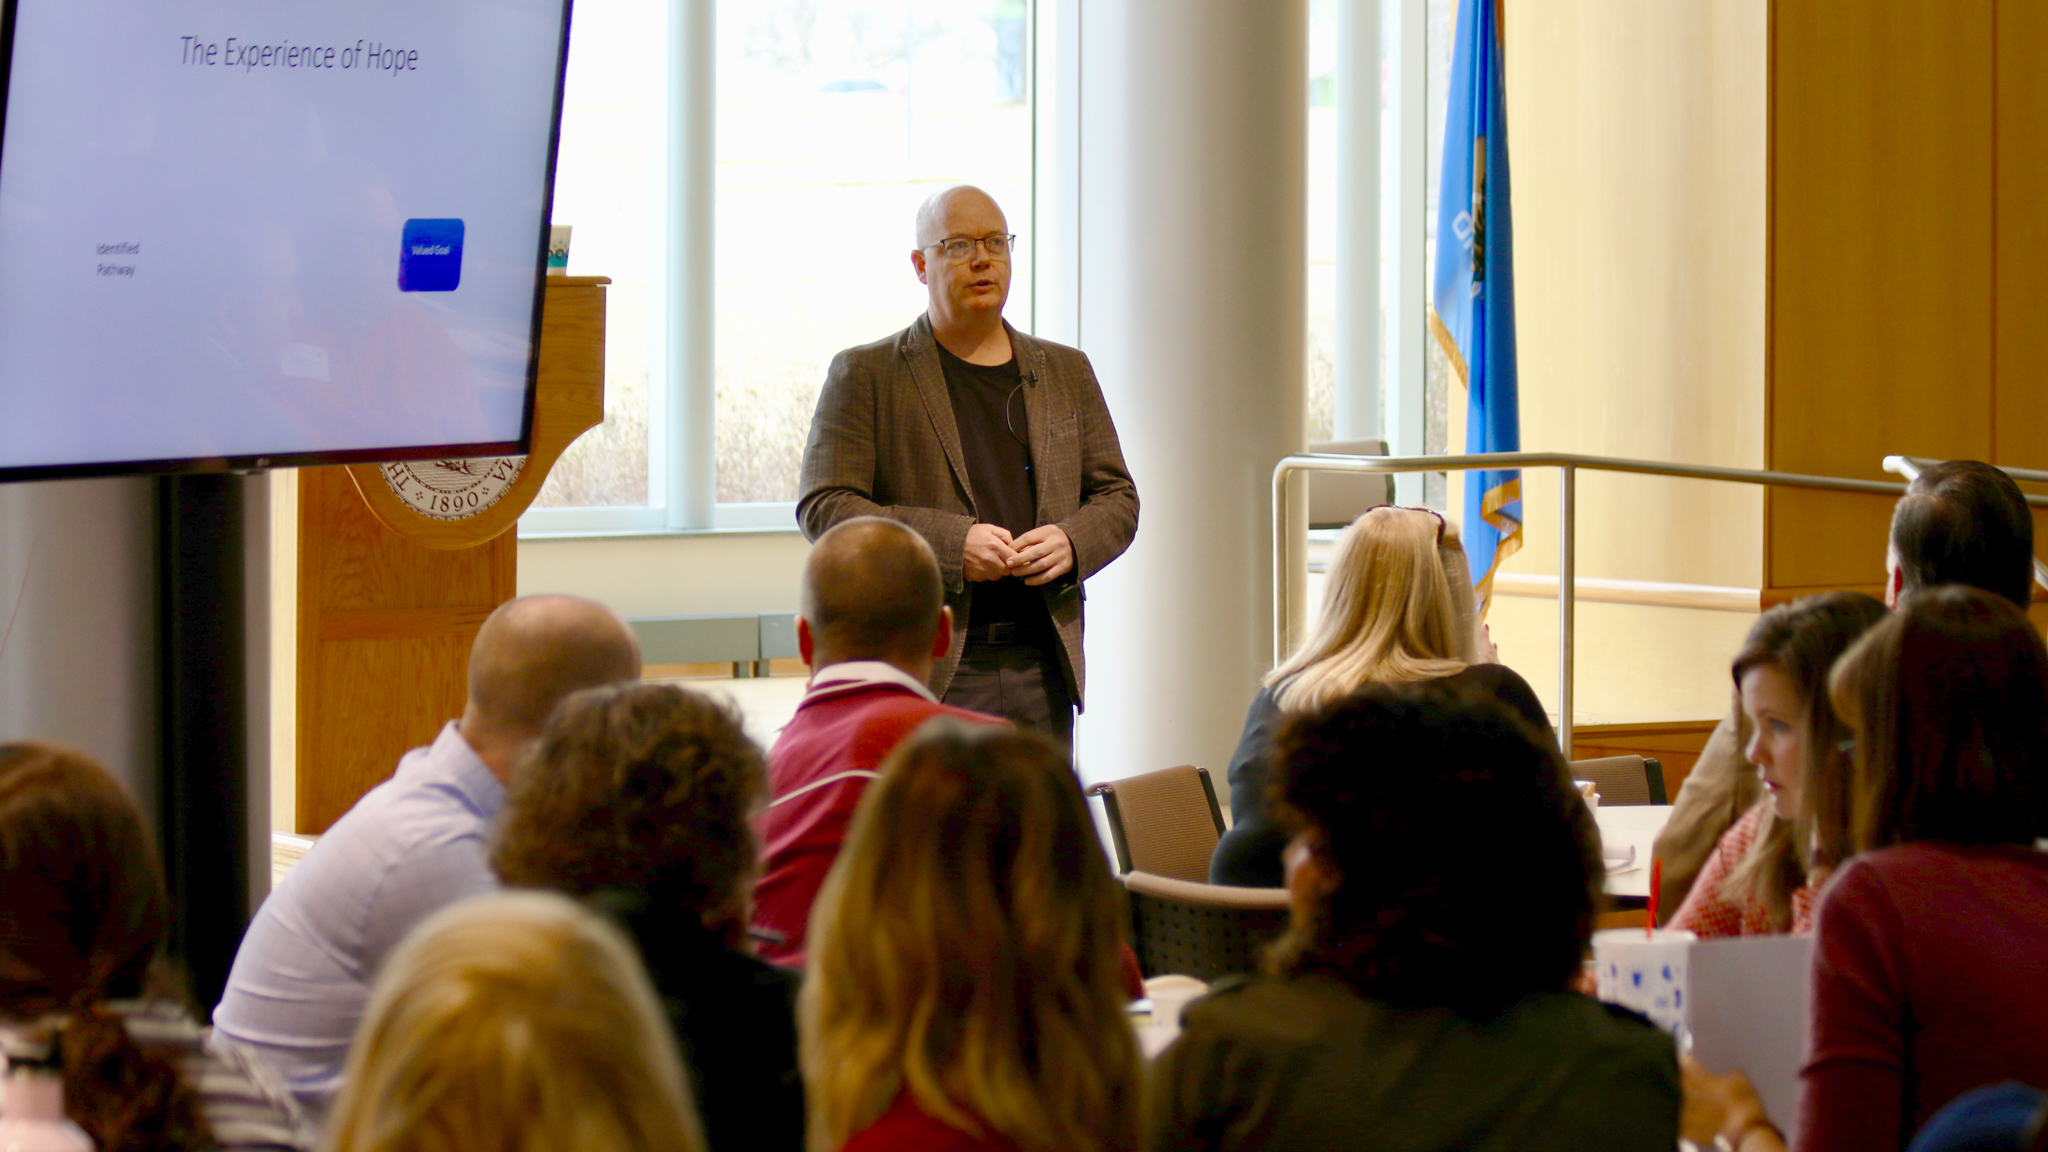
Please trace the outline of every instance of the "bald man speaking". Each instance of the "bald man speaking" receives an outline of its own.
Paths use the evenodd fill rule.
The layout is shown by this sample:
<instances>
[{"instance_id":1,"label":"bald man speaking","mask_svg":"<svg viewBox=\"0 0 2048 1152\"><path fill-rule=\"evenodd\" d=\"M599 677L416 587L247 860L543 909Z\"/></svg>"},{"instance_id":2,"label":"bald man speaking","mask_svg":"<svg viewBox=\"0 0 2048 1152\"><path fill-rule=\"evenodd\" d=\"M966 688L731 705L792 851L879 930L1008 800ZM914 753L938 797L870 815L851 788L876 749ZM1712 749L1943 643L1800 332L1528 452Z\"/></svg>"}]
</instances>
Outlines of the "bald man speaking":
<instances>
[{"instance_id":1,"label":"bald man speaking","mask_svg":"<svg viewBox=\"0 0 2048 1152\"><path fill-rule=\"evenodd\" d=\"M995 715L1070 743L1075 709L1084 703L1083 581L1122 554L1136 534L1139 502L1105 403L1086 356L1074 349L1021 334L1003 320L1015 240L998 205L982 190L961 185L934 195L918 213L911 266L928 291L928 308L909 327L886 339L838 353L824 383L805 450L797 515L812 541L840 522L861 515L899 520L923 535L936 555L955 629L949 649L932 667L930 686L947 704Z\"/></svg>"},{"instance_id":2,"label":"bald man speaking","mask_svg":"<svg viewBox=\"0 0 2048 1152\"><path fill-rule=\"evenodd\" d=\"M543 595L509 600L486 618L471 648L464 715L446 725L431 745L404 754L393 777L368 792L326 832L259 909L242 942L214 1020L218 1032L254 1050L281 1075L312 1121L319 1124L338 1088L348 1048L382 961L413 927L446 904L496 888L483 842L488 824L500 808L511 769L534 743L555 703L576 690L640 677L639 646L623 621L598 603L571 596Z\"/></svg>"}]
</instances>

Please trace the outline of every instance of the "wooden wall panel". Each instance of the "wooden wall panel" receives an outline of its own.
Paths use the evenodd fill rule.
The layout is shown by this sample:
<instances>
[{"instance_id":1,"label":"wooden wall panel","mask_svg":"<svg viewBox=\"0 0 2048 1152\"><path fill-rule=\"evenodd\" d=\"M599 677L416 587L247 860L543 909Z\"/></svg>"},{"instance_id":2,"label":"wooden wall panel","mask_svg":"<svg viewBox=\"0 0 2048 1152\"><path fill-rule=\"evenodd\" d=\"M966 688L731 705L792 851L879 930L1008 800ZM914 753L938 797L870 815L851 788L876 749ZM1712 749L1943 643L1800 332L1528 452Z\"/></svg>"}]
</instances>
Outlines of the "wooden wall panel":
<instances>
[{"instance_id":1,"label":"wooden wall panel","mask_svg":"<svg viewBox=\"0 0 2048 1152\"><path fill-rule=\"evenodd\" d=\"M1767 455L1771 468L1879 478L1885 453L1986 459L1992 451L1994 15L1992 0L1776 0L1772 8L1769 322ZM1881 581L1889 499L1774 491L1766 512L1766 586L1776 588L1869 584Z\"/></svg>"},{"instance_id":2,"label":"wooden wall panel","mask_svg":"<svg viewBox=\"0 0 2048 1152\"><path fill-rule=\"evenodd\" d=\"M402 752L430 741L444 722L459 716L465 699L464 673L470 644L487 613L515 593L516 535L508 531L481 547L459 551L435 550L407 541L376 520L343 467L305 469L300 475L297 779L296 831L320 834L367 790L391 775Z\"/></svg>"},{"instance_id":3,"label":"wooden wall panel","mask_svg":"<svg viewBox=\"0 0 2048 1152\"><path fill-rule=\"evenodd\" d=\"M1996 302L1993 463L2048 470L2048 284L2042 277L2048 266L2048 143L2048 27L2048 5L2007 1L1997 6L1996 74L1996 205L1994 251ZM2048 540L2041 528L2037 514L2037 535Z\"/></svg>"},{"instance_id":4,"label":"wooden wall panel","mask_svg":"<svg viewBox=\"0 0 2048 1152\"><path fill-rule=\"evenodd\" d=\"M2048 470L2048 319L2048 284L2041 276L2048 263L2048 5L2007 1L1998 4L1996 58L1996 153L1994 409L1991 461L2003 465ZM2048 510L2035 509L2036 554L2048 551ZM2048 605L2037 601L2031 613L2037 625L2048 625ZM2033 493L2048 493L2048 485L2022 485Z\"/></svg>"}]
</instances>

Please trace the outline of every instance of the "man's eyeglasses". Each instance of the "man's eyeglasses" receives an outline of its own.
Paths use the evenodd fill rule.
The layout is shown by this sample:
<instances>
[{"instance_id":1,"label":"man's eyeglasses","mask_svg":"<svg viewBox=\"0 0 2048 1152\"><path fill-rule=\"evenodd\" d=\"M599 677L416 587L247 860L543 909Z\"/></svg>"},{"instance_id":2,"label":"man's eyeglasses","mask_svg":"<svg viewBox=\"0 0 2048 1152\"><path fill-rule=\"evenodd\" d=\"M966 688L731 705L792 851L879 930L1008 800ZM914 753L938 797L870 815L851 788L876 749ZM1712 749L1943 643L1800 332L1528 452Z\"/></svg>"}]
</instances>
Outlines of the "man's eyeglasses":
<instances>
[{"instance_id":1,"label":"man's eyeglasses","mask_svg":"<svg viewBox=\"0 0 2048 1152\"><path fill-rule=\"evenodd\" d=\"M939 249L948 260L957 263L966 261L971 257L977 244L983 248L992 259L1007 260L1016 239L1014 234L995 234L982 237L949 237L933 244L923 246L924 250Z\"/></svg>"}]
</instances>

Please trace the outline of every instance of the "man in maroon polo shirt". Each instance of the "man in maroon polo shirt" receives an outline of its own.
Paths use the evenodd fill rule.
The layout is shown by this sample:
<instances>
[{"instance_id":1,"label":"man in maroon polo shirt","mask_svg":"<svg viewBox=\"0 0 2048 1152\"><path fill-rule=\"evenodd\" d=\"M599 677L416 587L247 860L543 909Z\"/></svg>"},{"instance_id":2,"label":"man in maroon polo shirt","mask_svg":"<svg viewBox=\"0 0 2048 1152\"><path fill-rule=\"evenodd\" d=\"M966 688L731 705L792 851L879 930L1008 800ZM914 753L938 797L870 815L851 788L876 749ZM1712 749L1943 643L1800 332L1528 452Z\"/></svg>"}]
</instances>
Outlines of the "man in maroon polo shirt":
<instances>
[{"instance_id":1,"label":"man in maroon polo shirt","mask_svg":"<svg viewBox=\"0 0 2048 1152\"><path fill-rule=\"evenodd\" d=\"M941 714L998 725L1003 720L939 703L928 686L935 661L947 655L952 639L952 615L944 604L940 567L926 539L898 521L869 516L844 520L818 538L805 567L797 628L799 651L812 670L809 690L769 754L771 802L760 823L764 843L763 872L755 891L754 929L761 958L780 965L802 966L806 925L813 900L838 853L858 801L893 747L928 720Z\"/></svg>"}]
</instances>

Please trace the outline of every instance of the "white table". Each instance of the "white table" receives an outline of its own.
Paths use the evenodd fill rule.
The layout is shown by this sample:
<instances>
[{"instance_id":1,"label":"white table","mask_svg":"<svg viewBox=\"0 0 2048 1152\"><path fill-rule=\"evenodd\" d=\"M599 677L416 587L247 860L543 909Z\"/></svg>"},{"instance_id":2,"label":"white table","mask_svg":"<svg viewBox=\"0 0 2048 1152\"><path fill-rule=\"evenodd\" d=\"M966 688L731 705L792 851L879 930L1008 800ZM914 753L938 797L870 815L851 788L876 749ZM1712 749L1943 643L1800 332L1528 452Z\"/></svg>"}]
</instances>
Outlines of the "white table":
<instances>
[{"instance_id":1,"label":"white table","mask_svg":"<svg viewBox=\"0 0 2048 1152\"><path fill-rule=\"evenodd\" d=\"M1610 896L1640 899L1648 898L1653 844L1672 813L1672 806L1603 806L1594 812L1604 847L1632 847L1635 853L1632 862L1620 868L1610 868L1605 881L1605 890Z\"/></svg>"}]
</instances>

